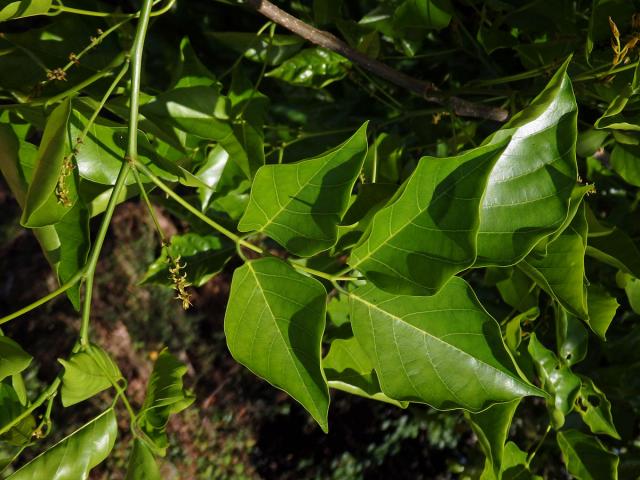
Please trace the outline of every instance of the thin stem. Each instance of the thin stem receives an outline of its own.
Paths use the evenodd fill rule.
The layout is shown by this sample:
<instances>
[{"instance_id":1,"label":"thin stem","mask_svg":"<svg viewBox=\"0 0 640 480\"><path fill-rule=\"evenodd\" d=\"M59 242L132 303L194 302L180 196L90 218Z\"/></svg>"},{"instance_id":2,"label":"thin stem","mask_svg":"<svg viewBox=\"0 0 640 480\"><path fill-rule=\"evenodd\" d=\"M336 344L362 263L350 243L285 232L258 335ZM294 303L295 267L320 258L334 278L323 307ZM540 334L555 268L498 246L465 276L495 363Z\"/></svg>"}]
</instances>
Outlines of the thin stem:
<instances>
[{"instance_id":1,"label":"thin stem","mask_svg":"<svg viewBox=\"0 0 640 480\"><path fill-rule=\"evenodd\" d=\"M108 17L112 18L121 17L127 17L127 19L138 18L141 14L140 12L132 14L95 11L69 7L59 4L52 7L55 10L50 15L57 15L61 13L68 13L77 15L97 17L105 18ZM161 15L167 11L172 7L176 0L169 0L165 6L158 10L151 12L150 17ZM159 3L159 0L154 0L152 5Z\"/></svg>"},{"instance_id":2,"label":"thin stem","mask_svg":"<svg viewBox=\"0 0 640 480\"><path fill-rule=\"evenodd\" d=\"M150 201L143 183L142 182L139 174L137 168L133 168L132 172L135 178L137 184L140 190L141 194L149 212L161 241L161 244L164 246L166 242L166 238L157 218L155 211Z\"/></svg>"},{"instance_id":3,"label":"thin stem","mask_svg":"<svg viewBox=\"0 0 640 480\"><path fill-rule=\"evenodd\" d=\"M546 429L544 433L532 452L531 452L527 458L526 463L528 467L544 442L551 429L551 424L549 424Z\"/></svg>"},{"instance_id":4,"label":"thin stem","mask_svg":"<svg viewBox=\"0 0 640 480\"><path fill-rule=\"evenodd\" d=\"M83 278L84 270L82 270L77 273L68 281L54 291L30 304L4 317L0 318L0 325L12 320L25 314L44 304L70 289L78 283Z\"/></svg>"},{"instance_id":5,"label":"thin stem","mask_svg":"<svg viewBox=\"0 0 640 480\"><path fill-rule=\"evenodd\" d=\"M119 197L131 167L131 162L137 161L137 146L139 99L143 49L152 5L152 0L145 0L142 8L130 57L132 66L131 79L130 114L128 129L128 137L127 158L122 164L106 209L97 237L90 254L85 275L86 281L80 333L81 344L86 347L89 343L89 328L93 287L95 272L100 253Z\"/></svg>"},{"instance_id":6,"label":"thin stem","mask_svg":"<svg viewBox=\"0 0 640 480\"><path fill-rule=\"evenodd\" d=\"M61 383L60 377L57 377L47 389L43 392L40 395L27 409L8 423L0 428L0 437L29 416L34 411L38 408L53 395L57 394L57 391Z\"/></svg>"},{"instance_id":7,"label":"thin stem","mask_svg":"<svg viewBox=\"0 0 640 480\"><path fill-rule=\"evenodd\" d=\"M248 242L236 234L216 222L205 215L177 194L149 170L145 165L134 159L134 166L146 176L157 186L170 197L184 208L201 220L216 230L236 243L259 254L265 253L260 247Z\"/></svg>"}]
</instances>

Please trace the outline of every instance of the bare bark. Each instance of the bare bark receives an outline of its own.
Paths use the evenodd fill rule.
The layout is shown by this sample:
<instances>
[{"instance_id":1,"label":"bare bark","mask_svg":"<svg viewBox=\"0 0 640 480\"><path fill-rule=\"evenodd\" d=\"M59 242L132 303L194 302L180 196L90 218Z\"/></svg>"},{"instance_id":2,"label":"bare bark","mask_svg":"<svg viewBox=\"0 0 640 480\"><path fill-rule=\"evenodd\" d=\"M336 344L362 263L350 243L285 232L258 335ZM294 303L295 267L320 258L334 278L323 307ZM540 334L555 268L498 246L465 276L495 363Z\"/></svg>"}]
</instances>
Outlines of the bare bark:
<instances>
[{"instance_id":1,"label":"bare bark","mask_svg":"<svg viewBox=\"0 0 640 480\"><path fill-rule=\"evenodd\" d=\"M505 121L508 117L508 112L504 109L475 103L456 97L448 97L442 94L434 83L417 79L400 72L377 60L369 57L354 49L332 34L314 27L289 14L267 0L245 0L245 3L270 20L314 44L337 53L376 75L421 97L427 101L444 106L452 110L456 115L468 117L483 118L501 122Z\"/></svg>"}]
</instances>

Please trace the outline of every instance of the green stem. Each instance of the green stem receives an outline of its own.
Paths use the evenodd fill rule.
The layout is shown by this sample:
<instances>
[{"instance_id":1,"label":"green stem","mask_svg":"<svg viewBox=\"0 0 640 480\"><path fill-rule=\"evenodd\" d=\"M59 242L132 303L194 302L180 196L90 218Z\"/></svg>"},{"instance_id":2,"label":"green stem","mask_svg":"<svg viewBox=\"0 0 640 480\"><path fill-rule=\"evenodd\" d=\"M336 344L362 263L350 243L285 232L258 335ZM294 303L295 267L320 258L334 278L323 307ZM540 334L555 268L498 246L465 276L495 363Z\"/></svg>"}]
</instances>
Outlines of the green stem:
<instances>
[{"instance_id":1,"label":"green stem","mask_svg":"<svg viewBox=\"0 0 640 480\"><path fill-rule=\"evenodd\" d=\"M80 333L81 344L86 347L89 343L89 328L93 287L95 272L100 253L119 197L123 188L132 163L137 160L137 146L139 99L143 49L152 5L152 0L145 0L140 14L140 18L130 56L132 65L131 80L130 115L128 129L128 138L127 157L122 164L111 195L97 236L89 257L85 275L86 281Z\"/></svg>"},{"instance_id":2,"label":"green stem","mask_svg":"<svg viewBox=\"0 0 640 480\"><path fill-rule=\"evenodd\" d=\"M53 395L57 394L57 391L61 383L60 377L57 377L47 389L43 392L40 395L27 409L8 423L0 428L0 436L7 432L16 425L28 417L34 411L38 408Z\"/></svg>"},{"instance_id":3,"label":"green stem","mask_svg":"<svg viewBox=\"0 0 640 480\"><path fill-rule=\"evenodd\" d=\"M544 433L532 452L528 456L526 461L526 465L529 466L540 448L544 442L551 429L551 424L549 424L546 429Z\"/></svg>"},{"instance_id":4,"label":"green stem","mask_svg":"<svg viewBox=\"0 0 640 480\"><path fill-rule=\"evenodd\" d=\"M150 201L143 183L142 182L139 174L137 168L133 168L132 171L141 194L149 212L161 241L161 245L165 246L166 238L157 218L155 211Z\"/></svg>"},{"instance_id":5,"label":"green stem","mask_svg":"<svg viewBox=\"0 0 640 480\"><path fill-rule=\"evenodd\" d=\"M84 269L75 274L71 279L54 291L30 304L4 317L0 318L0 325L12 320L44 304L73 287L83 278L84 273Z\"/></svg>"},{"instance_id":6,"label":"green stem","mask_svg":"<svg viewBox=\"0 0 640 480\"><path fill-rule=\"evenodd\" d=\"M177 194L148 169L147 167L136 159L134 162L134 166L150 179L153 183L184 208L201 220L216 230L236 243L259 254L265 253L260 247L248 242L239 236L205 215Z\"/></svg>"},{"instance_id":7,"label":"green stem","mask_svg":"<svg viewBox=\"0 0 640 480\"><path fill-rule=\"evenodd\" d=\"M590 73L578 75L573 80L573 82L578 82L601 78L616 74L624 71L636 68L640 62L640 61L636 61L627 65L616 68L610 69L603 72L590 74Z\"/></svg>"}]
</instances>

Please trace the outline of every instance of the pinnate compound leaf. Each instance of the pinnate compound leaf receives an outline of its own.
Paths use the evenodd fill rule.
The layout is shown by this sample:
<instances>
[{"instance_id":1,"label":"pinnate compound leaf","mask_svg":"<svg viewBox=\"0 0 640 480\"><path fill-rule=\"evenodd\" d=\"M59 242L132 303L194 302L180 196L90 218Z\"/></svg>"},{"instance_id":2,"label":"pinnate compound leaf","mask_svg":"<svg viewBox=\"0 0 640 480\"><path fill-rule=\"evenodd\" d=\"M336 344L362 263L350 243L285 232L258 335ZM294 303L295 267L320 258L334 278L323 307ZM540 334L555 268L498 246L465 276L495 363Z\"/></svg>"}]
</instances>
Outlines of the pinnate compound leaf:
<instances>
[{"instance_id":1,"label":"pinnate compound leaf","mask_svg":"<svg viewBox=\"0 0 640 480\"><path fill-rule=\"evenodd\" d=\"M605 434L617 439L621 439L614 424L611 412L611 404L604 393L598 388L590 378L584 376L580 376L582 383L579 394L576 400L576 410L580 415L593 434Z\"/></svg>"},{"instance_id":2,"label":"pinnate compound leaf","mask_svg":"<svg viewBox=\"0 0 640 480\"><path fill-rule=\"evenodd\" d=\"M166 428L170 415L180 412L189 406L195 399L192 393L185 390L182 377L187 373L187 367L165 349L159 354L148 382L145 400L138 416L137 424L146 436L147 444L158 455L165 455L168 444L168 439L166 433Z\"/></svg>"},{"instance_id":3,"label":"pinnate compound leaf","mask_svg":"<svg viewBox=\"0 0 640 480\"><path fill-rule=\"evenodd\" d=\"M133 448L130 457L125 480L161 480L161 475L151 450L140 440L136 439L133 444Z\"/></svg>"},{"instance_id":4,"label":"pinnate compound leaf","mask_svg":"<svg viewBox=\"0 0 640 480\"><path fill-rule=\"evenodd\" d=\"M496 404L481 412L466 415L476 435L479 443L486 457L484 479L488 480L501 478L500 474L502 469L504 449L513 417L521 399L517 399L510 402Z\"/></svg>"},{"instance_id":5,"label":"pinnate compound leaf","mask_svg":"<svg viewBox=\"0 0 640 480\"><path fill-rule=\"evenodd\" d=\"M615 315L619 305L615 297L612 297L601 285L593 284L588 287L588 295L587 299L588 303L589 318L588 323L590 327L602 340L606 340L606 333Z\"/></svg>"},{"instance_id":6,"label":"pinnate compound leaf","mask_svg":"<svg viewBox=\"0 0 640 480\"><path fill-rule=\"evenodd\" d=\"M562 453L563 460L569 473L577 480L617 480L618 476L617 470L619 461L618 456L608 451L600 441L596 437L582 433L576 430L567 430L558 432L557 437L557 442Z\"/></svg>"},{"instance_id":7,"label":"pinnate compound leaf","mask_svg":"<svg viewBox=\"0 0 640 480\"><path fill-rule=\"evenodd\" d=\"M27 368L31 362L33 357L25 351L22 348L19 344L8 337L4 336L0 336L0 381L12 375L18 374Z\"/></svg>"},{"instance_id":8,"label":"pinnate compound leaf","mask_svg":"<svg viewBox=\"0 0 640 480\"><path fill-rule=\"evenodd\" d=\"M0 22L15 19L28 17L38 15L46 14L51 7L52 1L50 0L19 0L10 2L3 7L0 11Z\"/></svg>"},{"instance_id":9,"label":"pinnate compound leaf","mask_svg":"<svg viewBox=\"0 0 640 480\"><path fill-rule=\"evenodd\" d=\"M109 409L25 465L8 478L12 480L32 480L36 479L59 480L86 480L89 476L90 470L107 458L114 445L117 434L117 424L114 409Z\"/></svg>"},{"instance_id":10,"label":"pinnate compound leaf","mask_svg":"<svg viewBox=\"0 0 640 480\"><path fill-rule=\"evenodd\" d=\"M64 367L64 372L62 379L61 397L63 406L67 407L85 400L110 387L122 379L122 375L118 367L106 351L95 345L90 345L86 350L72 354L69 360L58 359Z\"/></svg>"},{"instance_id":11,"label":"pinnate compound leaf","mask_svg":"<svg viewBox=\"0 0 640 480\"><path fill-rule=\"evenodd\" d=\"M266 76L276 78L294 85L301 86L319 88L323 88L332 83L345 77L350 66L351 62L343 56L323 48L317 47L303 50L284 62L276 68L267 73Z\"/></svg>"},{"instance_id":12,"label":"pinnate compound leaf","mask_svg":"<svg viewBox=\"0 0 640 480\"><path fill-rule=\"evenodd\" d=\"M68 146L67 127L71 109L71 99L67 99L54 109L48 118L38 150L35 170L27 192L21 222L26 227L40 227L57 223L66 215L78 199L77 194L76 175L71 167L65 167L65 162L71 162L70 157L65 159L65 154ZM65 188L68 192L63 196L57 192L57 188ZM62 171L66 169L66 175Z\"/></svg>"},{"instance_id":13,"label":"pinnate compound leaf","mask_svg":"<svg viewBox=\"0 0 640 480\"><path fill-rule=\"evenodd\" d=\"M582 319L588 319L587 306L587 294L585 280L584 258L587 238L587 226L583 208L580 208L570 225L555 239L546 246L546 254L534 251L518 264L518 267L534 280L539 286L553 297L572 314Z\"/></svg>"},{"instance_id":14,"label":"pinnate compound leaf","mask_svg":"<svg viewBox=\"0 0 640 480\"><path fill-rule=\"evenodd\" d=\"M533 360L540 379L542 388L552 396L547 399L547 404L553 424L559 429L564 423L565 416L572 410L581 385L580 378L572 372L570 368L564 363L551 351L544 347L533 332L529 339L528 351Z\"/></svg>"},{"instance_id":15,"label":"pinnate compound leaf","mask_svg":"<svg viewBox=\"0 0 640 480\"><path fill-rule=\"evenodd\" d=\"M237 227L241 232L262 231L289 251L300 256L311 256L333 246L337 239L338 225L348 206L350 195L361 169L367 152L366 122L354 135L339 146L321 156L290 164L266 165L259 169L253 182L249 204Z\"/></svg>"},{"instance_id":16,"label":"pinnate compound leaf","mask_svg":"<svg viewBox=\"0 0 640 480\"><path fill-rule=\"evenodd\" d=\"M263 258L246 263L234 272L224 325L228 348L236 360L273 385L284 390L307 409L325 432L328 428L327 420L329 403L327 380L321 367L321 342L325 325L326 291L320 282L297 272L290 265L276 258Z\"/></svg>"},{"instance_id":17,"label":"pinnate compound leaf","mask_svg":"<svg viewBox=\"0 0 640 480\"><path fill-rule=\"evenodd\" d=\"M168 286L173 284L170 277L167 248L175 259L180 258L179 263L185 267L183 271L187 276L187 281L196 287L200 287L221 271L224 266L235 252L235 245L216 235L202 235L195 233L173 236L169 245L162 249L162 253L149 267L140 283L155 283Z\"/></svg>"},{"instance_id":18,"label":"pinnate compound leaf","mask_svg":"<svg viewBox=\"0 0 640 480\"><path fill-rule=\"evenodd\" d=\"M510 401L528 395L544 395L541 391L521 379L503 342L497 322L483 309L470 286L462 279L454 277L435 295L427 297L398 296L380 290L369 284L351 292L352 311L351 320L355 336L373 363L383 392L393 399L426 403L438 409L462 408L474 412L481 411L493 403Z\"/></svg>"},{"instance_id":19,"label":"pinnate compound leaf","mask_svg":"<svg viewBox=\"0 0 640 480\"><path fill-rule=\"evenodd\" d=\"M360 271L379 288L396 293L418 295L433 294L453 275L471 266L476 258L475 241L479 224L478 212L487 178L500 152L507 145L505 141L472 150L456 157L444 158L423 157L416 169L388 204L374 216L368 233L353 250L348 264Z\"/></svg>"},{"instance_id":20,"label":"pinnate compound leaf","mask_svg":"<svg viewBox=\"0 0 640 480\"><path fill-rule=\"evenodd\" d=\"M399 402L386 396L381 390L373 365L355 337L346 339L337 339L332 342L329 352L322 362L327 379L329 387L364 397L393 404L405 409L409 402Z\"/></svg>"},{"instance_id":21,"label":"pinnate compound leaf","mask_svg":"<svg viewBox=\"0 0 640 480\"><path fill-rule=\"evenodd\" d=\"M501 154L494 167L489 178L480 213L480 226L477 240L478 250L477 265L512 265L524 258L539 241L559 229L567 217L571 194L577 178L576 150L577 128L577 106L570 79L566 73L568 62L564 63L541 94L532 101L531 105L516 115L506 125L487 140L490 144L503 141L504 137L511 137L509 144Z\"/></svg>"}]
</instances>

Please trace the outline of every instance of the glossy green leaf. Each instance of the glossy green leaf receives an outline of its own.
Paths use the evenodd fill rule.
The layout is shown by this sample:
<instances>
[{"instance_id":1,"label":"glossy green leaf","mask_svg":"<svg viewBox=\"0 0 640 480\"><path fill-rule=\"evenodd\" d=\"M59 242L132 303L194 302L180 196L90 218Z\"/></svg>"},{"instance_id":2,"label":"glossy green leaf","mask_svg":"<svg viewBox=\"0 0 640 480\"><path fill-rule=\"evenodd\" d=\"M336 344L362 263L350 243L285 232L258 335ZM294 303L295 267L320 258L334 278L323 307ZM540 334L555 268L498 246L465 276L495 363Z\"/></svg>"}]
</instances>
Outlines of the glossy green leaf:
<instances>
[{"instance_id":1,"label":"glossy green leaf","mask_svg":"<svg viewBox=\"0 0 640 480\"><path fill-rule=\"evenodd\" d=\"M589 318L588 323L590 327L602 340L606 340L606 333L615 315L619 305L615 297L613 297L601 286L597 284L593 284L588 287L588 302Z\"/></svg>"},{"instance_id":2,"label":"glossy green leaf","mask_svg":"<svg viewBox=\"0 0 640 480\"><path fill-rule=\"evenodd\" d=\"M618 456L610 453L596 437L584 434L576 430L559 431L556 438L562 454L563 460L570 474L577 480L617 480L618 476L617 470L619 461Z\"/></svg>"},{"instance_id":3,"label":"glossy green leaf","mask_svg":"<svg viewBox=\"0 0 640 480\"><path fill-rule=\"evenodd\" d=\"M174 283L170 279L168 249L174 259L180 258L179 262L184 268L181 272L186 273L188 282L197 287L202 286L219 273L228 261L235 253L235 245L225 239L215 235L202 235L194 233L187 233L183 235L174 235L169 245L162 249L161 255L150 265L140 283L155 283L170 286Z\"/></svg>"},{"instance_id":4,"label":"glossy green leaf","mask_svg":"<svg viewBox=\"0 0 640 480\"><path fill-rule=\"evenodd\" d=\"M8 377L19 373L26 369L30 364L33 358L32 356L22 349L20 345L8 337L0 335L0 381Z\"/></svg>"},{"instance_id":5,"label":"glossy green leaf","mask_svg":"<svg viewBox=\"0 0 640 480\"><path fill-rule=\"evenodd\" d=\"M504 302L518 311L523 312L527 311L532 308L536 308L538 304L539 290L536 286L535 282L520 269L514 268L506 279L497 282L496 286Z\"/></svg>"},{"instance_id":6,"label":"glossy green leaf","mask_svg":"<svg viewBox=\"0 0 640 480\"><path fill-rule=\"evenodd\" d=\"M506 141L472 150L459 156L444 159L428 157L422 158L413 173L387 205L375 215L368 233L353 250L349 262L352 267L362 272L372 282L380 288L397 293L414 294L434 294L452 275L469 267L474 263L476 255L475 242L479 221L477 214L487 179L500 151L505 147Z\"/></svg>"},{"instance_id":7,"label":"glossy green leaf","mask_svg":"<svg viewBox=\"0 0 640 480\"><path fill-rule=\"evenodd\" d=\"M62 180L65 156L68 150L67 125L71 109L71 101L67 99L54 109L48 118L38 151L35 170L27 192L21 223L28 228L41 227L57 223L67 214L77 200L77 192L76 177L72 171ZM64 203L63 199L56 191L61 181L69 191L67 195L69 204Z\"/></svg>"},{"instance_id":8,"label":"glossy green leaf","mask_svg":"<svg viewBox=\"0 0 640 480\"><path fill-rule=\"evenodd\" d=\"M589 227L588 243L586 251L586 254L596 259L637 277L640 277L640 251L634 242L625 231L615 227L604 226L595 215L591 209L587 207L586 212L586 216Z\"/></svg>"},{"instance_id":9,"label":"glossy green leaf","mask_svg":"<svg viewBox=\"0 0 640 480\"><path fill-rule=\"evenodd\" d=\"M186 37L181 40L180 46L179 63L175 73L175 81L172 88L176 88L200 86L210 86L216 81L215 76L202 63L194 51L189 38Z\"/></svg>"},{"instance_id":10,"label":"glossy green leaf","mask_svg":"<svg viewBox=\"0 0 640 480\"><path fill-rule=\"evenodd\" d=\"M587 354L588 339L589 335L583 323L578 319L572 315L567 313L562 307L558 307L556 313L557 354L569 367L583 361Z\"/></svg>"},{"instance_id":11,"label":"glossy green leaf","mask_svg":"<svg viewBox=\"0 0 640 480\"><path fill-rule=\"evenodd\" d=\"M512 353L516 354L521 343L522 339L522 329L521 327L523 323L528 323L536 320L540 314L540 311L538 307L532 307L532 308L522 313L517 315L508 321L505 327L504 339L506 344Z\"/></svg>"},{"instance_id":12,"label":"glossy green leaf","mask_svg":"<svg viewBox=\"0 0 640 480\"><path fill-rule=\"evenodd\" d=\"M358 288L350 294L352 305L351 321L355 336L373 363L383 392L393 399L426 403L438 409L462 408L475 412L483 410L493 403L510 401L528 395L541 395L540 391L520 378L502 340L497 322L483 309L470 286L462 279L454 277L435 295L428 297L415 297L392 295L369 285Z\"/></svg>"},{"instance_id":13,"label":"glossy green leaf","mask_svg":"<svg viewBox=\"0 0 640 480\"><path fill-rule=\"evenodd\" d=\"M617 277L622 277L623 281L623 287L627 296L627 298L632 309L635 313L640 315L640 280L632 276L622 273ZM613 302L610 298L609 303L610 307L609 312L613 311L615 315L615 311L613 306ZM606 319L611 315L607 314L602 316ZM605 323L608 327L610 321ZM615 307L617 310L617 301Z\"/></svg>"},{"instance_id":14,"label":"glossy green leaf","mask_svg":"<svg viewBox=\"0 0 640 480\"><path fill-rule=\"evenodd\" d=\"M12 480L32 480L36 479L59 480L86 480L89 476L90 470L103 461L109 454L114 445L117 434L117 424L114 409L109 409L25 465L8 478Z\"/></svg>"},{"instance_id":15,"label":"glossy green leaf","mask_svg":"<svg viewBox=\"0 0 640 480\"><path fill-rule=\"evenodd\" d=\"M15 19L28 17L38 15L46 14L51 7L52 1L50 0L19 0L6 3L0 11L0 22Z\"/></svg>"},{"instance_id":16,"label":"glossy green leaf","mask_svg":"<svg viewBox=\"0 0 640 480\"><path fill-rule=\"evenodd\" d=\"M560 428L564 423L566 415L573 409L573 405L579 391L581 384L580 378L571 371L569 367L556 357L554 353L543 346L538 340L534 332L532 333L529 340L528 351L534 361L540 380L542 388L548 392L552 397L547 400L547 404L551 417L553 423L556 428Z\"/></svg>"},{"instance_id":17,"label":"glossy green leaf","mask_svg":"<svg viewBox=\"0 0 640 480\"><path fill-rule=\"evenodd\" d=\"M576 410L580 415L593 434L605 434L617 439L621 439L614 424L611 412L611 404L604 393L598 388L589 377L580 376L582 383L578 397L576 399Z\"/></svg>"},{"instance_id":18,"label":"glossy green leaf","mask_svg":"<svg viewBox=\"0 0 640 480\"><path fill-rule=\"evenodd\" d=\"M90 248L89 231L89 214L79 201L58 223L52 226L39 227L32 230L41 246L45 256L57 275L60 284L66 283L85 263ZM34 146L28 143L20 143L9 125L0 124L0 169L19 205L24 208L27 192L34 174L36 159L36 150ZM75 308L79 310L80 294L79 284L66 291L68 296Z\"/></svg>"},{"instance_id":19,"label":"glossy green leaf","mask_svg":"<svg viewBox=\"0 0 640 480\"><path fill-rule=\"evenodd\" d=\"M337 339L332 342L329 352L322 363L329 387L364 397L392 404L406 409L408 402L400 402L388 397L382 392L372 363L356 339L352 337L348 339Z\"/></svg>"},{"instance_id":20,"label":"glossy green leaf","mask_svg":"<svg viewBox=\"0 0 640 480\"><path fill-rule=\"evenodd\" d=\"M517 114L501 129L490 137L485 143L500 143L507 137L511 137L509 144L501 154L490 175L480 211L480 224L477 240L478 256L477 265L511 265L524 258L539 241L559 229L567 217L572 189L576 183L577 171L575 148L577 133L577 107L570 79L566 73L568 62L564 63L541 94L537 96L527 108Z\"/></svg>"},{"instance_id":21,"label":"glossy green leaf","mask_svg":"<svg viewBox=\"0 0 640 480\"><path fill-rule=\"evenodd\" d=\"M159 354L148 382L145 400L137 417L137 424L146 436L147 444L156 454L165 455L168 444L168 439L166 433L166 428L170 415L180 412L193 403L195 397L183 387L183 378L187 371L187 367L165 349Z\"/></svg>"},{"instance_id":22,"label":"glossy green leaf","mask_svg":"<svg viewBox=\"0 0 640 480\"><path fill-rule=\"evenodd\" d=\"M125 480L161 480L161 475L153 455L149 448L140 440L136 439L133 443L133 448L131 452Z\"/></svg>"},{"instance_id":23,"label":"glossy green leaf","mask_svg":"<svg viewBox=\"0 0 640 480\"><path fill-rule=\"evenodd\" d=\"M89 398L121 381L123 377L118 368L107 352L95 345L90 345L83 351L72 354L69 360L58 359L65 369L62 378L61 398L63 406L67 407L73 405Z\"/></svg>"},{"instance_id":24,"label":"glossy green leaf","mask_svg":"<svg viewBox=\"0 0 640 480\"><path fill-rule=\"evenodd\" d=\"M467 415L479 443L486 457L485 471L487 472L482 478L487 480L494 479L499 480L501 477L504 449L513 417L521 399L517 399L510 402L498 404L492 406L482 412Z\"/></svg>"},{"instance_id":25,"label":"glossy green leaf","mask_svg":"<svg viewBox=\"0 0 640 480\"><path fill-rule=\"evenodd\" d=\"M347 208L350 194L360 172L367 150L366 123L356 133L341 145L321 156L291 164L266 165L260 168L253 182L249 204L237 227L241 232L260 231L268 235L292 253L301 256L311 256L329 248L337 241L338 225Z\"/></svg>"},{"instance_id":26,"label":"glossy green leaf","mask_svg":"<svg viewBox=\"0 0 640 480\"><path fill-rule=\"evenodd\" d=\"M266 76L278 79L294 85L299 86L318 88L323 88L332 83L345 77L352 63L344 57L332 51L318 47L303 50L284 62L274 69L268 72Z\"/></svg>"},{"instance_id":27,"label":"glossy green leaf","mask_svg":"<svg viewBox=\"0 0 640 480\"><path fill-rule=\"evenodd\" d=\"M640 116L638 116L637 111L632 108L627 108L632 98L640 92L640 66L636 66L631 82L624 86L616 97L611 102L602 116L595 121L594 126L599 129L620 130L634 132L640 131Z\"/></svg>"},{"instance_id":28,"label":"glossy green leaf","mask_svg":"<svg viewBox=\"0 0 640 480\"><path fill-rule=\"evenodd\" d=\"M588 316L587 309L587 300L585 280L584 257L586 248L587 234L587 225L584 213L584 209L580 209L569 226L554 240L547 245L545 255L534 251L518 264L518 267L534 280L539 286L553 297L565 308L574 315L586 320Z\"/></svg>"},{"instance_id":29,"label":"glossy green leaf","mask_svg":"<svg viewBox=\"0 0 640 480\"><path fill-rule=\"evenodd\" d=\"M303 46L305 42L302 38L295 35L288 35L258 36L254 33L236 32L209 32L206 34L225 46L239 53L244 55L244 57L256 62L265 63L271 66L278 65L298 52Z\"/></svg>"},{"instance_id":30,"label":"glossy green leaf","mask_svg":"<svg viewBox=\"0 0 640 480\"><path fill-rule=\"evenodd\" d=\"M179 136L172 129L177 129L202 138L217 141L229 153L230 157L249 179L258 166L252 164L245 151L234 133L230 120L230 102L228 98L221 95L217 87L196 86L185 88L178 88L157 96L154 100L142 106L140 110L145 116L163 128L169 135Z\"/></svg>"},{"instance_id":31,"label":"glossy green leaf","mask_svg":"<svg viewBox=\"0 0 640 480\"><path fill-rule=\"evenodd\" d=\"M503 480L543 480L543 478L537 475L532 475L529 469L527 452L522 451L515 443L508 441L504 448L503 459L500 478ZM489 480L492 478L481 476L481 480ZM487 466L485 463L485 472L487 472Z\"/></svg>"},{"instance_id":32,"label":"glossy green leaf","mask_svg":"<svg viewBox=\"0 0 640 480\"><path fill-rule=\"evenodd\" d=\"M232 279L230 297L225 317L225 334L230 352L237 361L275 386L284 390L307 409L325 432L328 428L327 418L329 403L327 380L321 367L321 342L325 324L326 291L320 282L300 274L282 260L267 257L249 262L235 271Z\"/></svg>"}]
</instances>

